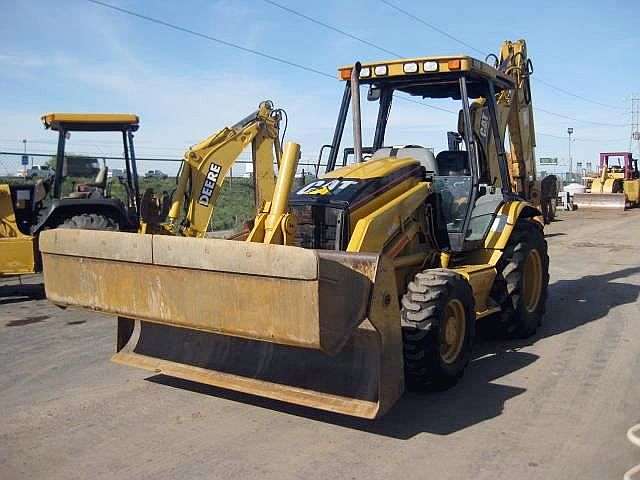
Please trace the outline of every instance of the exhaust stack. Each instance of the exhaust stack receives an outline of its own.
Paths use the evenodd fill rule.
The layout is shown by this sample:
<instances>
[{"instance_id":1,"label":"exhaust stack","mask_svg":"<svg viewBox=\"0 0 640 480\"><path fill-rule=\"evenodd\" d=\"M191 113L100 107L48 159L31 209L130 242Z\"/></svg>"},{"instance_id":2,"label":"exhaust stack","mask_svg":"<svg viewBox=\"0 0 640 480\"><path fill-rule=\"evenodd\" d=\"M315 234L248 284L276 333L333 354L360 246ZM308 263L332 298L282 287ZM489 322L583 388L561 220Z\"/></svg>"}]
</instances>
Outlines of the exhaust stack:
<instances>
[{"instance_id":1,"label":"exhaust stack","mask_svg":"<svg viewBox=\"0 0 640 480\"><path fill-rule=\"evenodd\" d=\"M354 154L356 162L363 162L362 145L362 133L361 118L360 87L359 79L361 68L361 62L356 62L352 70L350 79L351 87L352 116L353 124L354 146Z\"/></svg>"}]
</instances>

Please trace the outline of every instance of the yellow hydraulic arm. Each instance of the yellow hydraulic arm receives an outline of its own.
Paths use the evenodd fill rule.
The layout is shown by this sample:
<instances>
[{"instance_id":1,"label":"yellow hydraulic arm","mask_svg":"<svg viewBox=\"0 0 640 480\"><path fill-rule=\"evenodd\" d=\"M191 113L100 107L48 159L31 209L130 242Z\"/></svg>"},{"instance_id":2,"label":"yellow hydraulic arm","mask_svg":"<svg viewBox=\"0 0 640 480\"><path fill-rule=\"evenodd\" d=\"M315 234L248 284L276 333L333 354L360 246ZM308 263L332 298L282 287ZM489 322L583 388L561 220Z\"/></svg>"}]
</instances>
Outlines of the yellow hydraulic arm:
<instances>
[{"instance_id":1,"label":"yellow hydraulic arm","mask_svg":"<svg viewBox=\"0 0 640 480\"><path fill-rule=\"evenodd\" d=\"M511 77L514 82L514 89L500 91L496 98L497 108L496 114L501 138L504 138L507 126L509 130L510 151L508 157L509 174L514 192L530 199L531 180L536 180L535 137L532 100L528 76L532 73L532 64L527 55L526 44L524 40L502 42L499 56L496 60L496 67ZM486 175L488 181L500 180L498 160L493 135L487 135L488 118L486 99L480 99L471 105L475 135L482 141L486 158Z\"/></svg>"},{"instance_id":2,"label":"yellow hydraulic arm","mask_svg":"<svg viewBox=\"0 0 640 480\"><path fill-rule=\"evenodd\" d=\"M511 91L505 91L500 94L497 100L498 108L498 122L508 124L511 149L509 168L515 193L524 193L525 199L529 197L530 179L536 179L535 144L535 135L533 115L533 109L529 77L533 70L531 62L527 55L526 43L523 39L515 42L508 41L503 42L500 53L499 68L514 78L515 84L515 89Z\"/></svg>"},{"instance_id":3,"label":"yellow hydraulic arm","mask_svg":"<svg viewBox=\"0 0 640 480\"><path fill-rule=\"evenodd\" d=\"M271 101L263 101L257 110L234 125L223 129L190 148L185 154L166 224L163 225L163 230L173 234L191 237L202 237L206 234L224 179L242 151L251 144L254 172L256 214L264 211L269 205L274 195L276 183L274 171L274 156L280 166L281 148L279 136L279 125L281 118L281 110L275 109ZM180 221L184 205L187 209L184 218Z\"/></svg>"},{"instance_id":4,"label":"yellow hydraulic arm","mask_svg":"<svg viewBox=\"0 0 640 480\"><path fill-rule=\"evenodd\" d=\"M273 195L272 200L264 202L261 210L254 222L254 226L246 240L250 242L258 242L272 244L292 245L295 237L296 220L293 214L287 211L288 199L297 167L297 163L300 153L300 146L292 142L287 142L283 154Z\"/></svg>"}]
</instances>

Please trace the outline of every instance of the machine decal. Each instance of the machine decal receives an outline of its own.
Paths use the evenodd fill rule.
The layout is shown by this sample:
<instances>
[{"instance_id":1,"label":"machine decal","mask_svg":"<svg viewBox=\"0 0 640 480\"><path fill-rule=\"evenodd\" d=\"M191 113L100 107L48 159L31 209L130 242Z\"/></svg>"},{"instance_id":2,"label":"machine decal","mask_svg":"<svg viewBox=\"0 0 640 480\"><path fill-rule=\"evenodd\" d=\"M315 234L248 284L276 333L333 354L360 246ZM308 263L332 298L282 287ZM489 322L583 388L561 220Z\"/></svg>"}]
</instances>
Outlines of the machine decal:
<instances>
[{"instance_id":1,"label":"machine decal","mask_svg":"<svg viewBox=\"0 0 640 480\"><path fill-rule=\"evenodd\" d=\"M484 110L483 108L480 120L480 136L484 139L486 139L488 134L489 128L489 117L485 108Z\"/></svg>"},{"instance_id":2,"label":"machine decal","mask_svg":"<svg viewBox=\"0 0 640 480\"><path fill-rule=\"evenodd\" d=\"M208 207L213 193L222 167L215 163L211 163L208 170L205 181L202 187L199 197L198 203L203 206Z\"/></svg>"},{"instance_id":3,"label":"machine decal","mask_svg":"<svg viewBox=\"0 0 640 480\"><path fill-rule=\"evenodd\" d=\"M342 180L336 179L334 180L320 180L312 182L296 192L299 195L329 195L333 193L337 193L342 191L353 185L359 184L354 180Z\"/></svg>"}]
</instances>

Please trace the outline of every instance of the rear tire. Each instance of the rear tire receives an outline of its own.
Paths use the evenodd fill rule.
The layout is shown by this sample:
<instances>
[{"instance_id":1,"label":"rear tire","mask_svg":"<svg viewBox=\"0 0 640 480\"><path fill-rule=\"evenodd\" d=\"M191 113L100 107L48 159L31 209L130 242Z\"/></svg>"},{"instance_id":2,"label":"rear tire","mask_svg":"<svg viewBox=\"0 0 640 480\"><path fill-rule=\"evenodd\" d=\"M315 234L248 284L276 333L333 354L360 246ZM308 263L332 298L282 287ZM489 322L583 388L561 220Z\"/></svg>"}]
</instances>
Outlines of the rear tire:
<instances>
[{"instance_id":1,"label":"rear tire","mask_svg":"<svg viewBox=\"0 0 640 480\"><path fill-rule=\"evenodd\" d=\"M445 269L428 269L414 277L402 299L402 307L401 314L402 322L405 380L408 390L423 390L429 388L445 388L456 383L462 375L470 359L475 331L475 313L473 292L467 281L458 273Z\"/></svg>"},{"instance_id":2,"label":"rear tire","mask_svg":"<svg viewBox=\"0 0 640 480\"><path fill-rule=\"evenodd\" d=\"M542 209L543 217L545 225L549 224L555 220L557 207L557 203L555 198L548 198L544 199L541 205Z\"/></svg>"},{"instance_id":3,"label":"rear tire","mask_svg":"<svg viewBox=\"0 0 640 480\"><path fill-rule=\"evenodd\" d=\"M98 214L86 214L86 213L67 218L58 228L77 229L94 230L117 231L119 230L119 224L112 218Z\"/></svg>"},{"instance_id":4,"label":"rear tire","mask_svg":"<svg viewBox=\"0 0 640 480\"><path fill-rule=\"evenodd\" d=\"M517 223L500 260L497 265L497 275L491 296L501 307L502 311L499 315L500 330L510 338L526 338L534 334L541 324L545 309L549 276L548 270L549 262L547 250L547 245L542 229L535 221L527 219L521 219Z\"/></svg>"}]
</instances>

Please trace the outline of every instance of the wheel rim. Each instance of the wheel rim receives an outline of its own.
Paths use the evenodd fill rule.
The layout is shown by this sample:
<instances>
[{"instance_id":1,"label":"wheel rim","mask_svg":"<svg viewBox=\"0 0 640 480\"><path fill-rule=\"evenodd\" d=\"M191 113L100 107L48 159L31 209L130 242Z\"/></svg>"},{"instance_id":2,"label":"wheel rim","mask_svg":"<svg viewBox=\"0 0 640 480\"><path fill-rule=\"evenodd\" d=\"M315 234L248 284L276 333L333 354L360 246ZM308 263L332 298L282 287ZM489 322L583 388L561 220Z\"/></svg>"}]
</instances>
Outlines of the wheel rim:
<instances>
[{"instance_id":1,"label":"wheel rim","mask_svg":"<svg viewBox=\"0 0 640 480\"><path fill-rule=\"evenodd\" d=\"M456 299L450 299L445 307L445 312L443 328L443 338L440 349L440 355L443 361L448 364L454 363L457 359L463 347L466 333L466 318L464 306L460 300Z\"/></svg>"},{"instance_id":2,"label":"wheel rim","mask_svg":"<svg viewBox=\"0 0 640 480\"><path fill-rule=\"evenodd\" d=\"M537 308L540 301L542 286L542 263L540 253L535 249L529 250L529 252L525 261L523 276L523 286L522 286L524 305L527 311L530 313L534 312Z\"/></svg>"}]
</instances>

